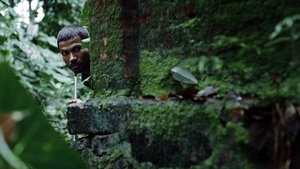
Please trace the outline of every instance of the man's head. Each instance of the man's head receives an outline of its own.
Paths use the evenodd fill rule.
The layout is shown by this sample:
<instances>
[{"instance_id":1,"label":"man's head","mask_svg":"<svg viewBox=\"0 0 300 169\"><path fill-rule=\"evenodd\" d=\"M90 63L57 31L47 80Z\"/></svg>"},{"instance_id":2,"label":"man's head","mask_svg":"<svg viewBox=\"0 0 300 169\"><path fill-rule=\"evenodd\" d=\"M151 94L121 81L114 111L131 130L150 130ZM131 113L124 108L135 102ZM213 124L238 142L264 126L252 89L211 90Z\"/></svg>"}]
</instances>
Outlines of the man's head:
<instances>
[{"instance_id":1,"label":"man's head","mask_svg":"<svg viewBox=\"0 0 300 169\"><path fill-rule=\"evenodd\" d=\"M89 37L88 33L86 29L80 26L76 25L70 25L63 27L59 32L57 36L57 44L63 57L63 59L66 64L75 74L80 73L82 73L89 74L90 62L89 54L87 49L82 49L81 42L81 40L89 38Z\"/></svg>"}]
</instances>

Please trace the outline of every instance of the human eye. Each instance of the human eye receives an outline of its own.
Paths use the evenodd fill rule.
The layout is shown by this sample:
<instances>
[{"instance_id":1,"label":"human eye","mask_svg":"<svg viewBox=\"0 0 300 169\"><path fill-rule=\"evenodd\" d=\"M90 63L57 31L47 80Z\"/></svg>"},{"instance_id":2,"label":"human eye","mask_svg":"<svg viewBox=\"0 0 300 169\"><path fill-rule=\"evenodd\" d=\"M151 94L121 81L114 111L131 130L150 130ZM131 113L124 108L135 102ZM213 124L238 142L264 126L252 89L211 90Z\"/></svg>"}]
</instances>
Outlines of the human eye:
<instances>
[{"instance_id":1,"label":"human eye","mask_svg":"<svg viewBox=\"0 0 300 169\"><path fill-rule=\"evenodd\" d=\"M61 51L62 56L64 56L64 57L68 55L68 52L66 51Z\"/></svg>"},{"instance_id":2,"label":"human eye","mask_svg":"<svg viewBox=\"0 0 300 169\"><path fill-rule=\"evenodd\" d=\"M75 52L79 52L81 50L81 46L75 46L72 51Z\"/></svg>"}]
</instances>

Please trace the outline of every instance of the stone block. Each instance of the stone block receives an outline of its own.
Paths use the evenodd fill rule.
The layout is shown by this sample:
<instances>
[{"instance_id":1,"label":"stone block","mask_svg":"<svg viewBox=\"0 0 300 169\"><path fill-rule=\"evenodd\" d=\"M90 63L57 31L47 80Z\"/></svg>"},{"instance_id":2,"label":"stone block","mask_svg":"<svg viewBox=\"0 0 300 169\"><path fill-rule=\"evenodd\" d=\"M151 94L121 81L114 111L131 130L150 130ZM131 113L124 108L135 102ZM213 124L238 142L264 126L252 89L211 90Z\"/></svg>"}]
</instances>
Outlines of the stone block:
<instances>
[{"instance_id":1,"label":"stone block","mask_svg":"<svg viewBox=\"0 0 300 169\"><path fill-rule=\"evenodd\" d=\"M112 111L108 111L103 109L99 109L93 105L87 103L83 105L81 104L72 104L68 107L67 118L68 118L67 127L71 135L72 134L110 134L115 133L118 129L119 124L118 113L122 113L120 112Z\"/></svg>"}]
</instances>

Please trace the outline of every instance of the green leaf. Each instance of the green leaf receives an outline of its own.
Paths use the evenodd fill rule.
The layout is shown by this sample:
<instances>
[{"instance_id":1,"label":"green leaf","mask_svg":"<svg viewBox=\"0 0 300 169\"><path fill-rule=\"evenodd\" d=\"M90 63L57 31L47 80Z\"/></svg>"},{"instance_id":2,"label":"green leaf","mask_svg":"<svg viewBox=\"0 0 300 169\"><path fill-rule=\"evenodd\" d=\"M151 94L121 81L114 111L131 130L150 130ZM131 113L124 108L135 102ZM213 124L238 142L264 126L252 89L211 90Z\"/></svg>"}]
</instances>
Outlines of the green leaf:
<instances>
[{"instance_id":1,"label":"green leaf","mask_svg":"<svg viewBox=\"0 0 300 169\"><path fill-rule=\"evenodd\" d=\"M183 68L179 67L175 67L171 69L172 74L174 79L175 79L180 82L190 84L197 84L198 82L196 78L187 70Z\"/></svg>"},{"instance_id":2,"label":"green leaf","mask_svg":"<svg viewBox=\"0 0 300 169\"><path fill-rule=\"evenodd\" d=\"M89 46L90 38L85 38L87 39L82 39L81 42L82 48L85 49L89 49Z\"/></svg>"},{"instance_id":3,"label":"green leaf","mask_svg":"<svg viewBox=\"0 0 300 169\"><path fill-rule=\"evenodd\" d=\"M299 15L290 16L285 18L280 22L276 25L275 29L271 34L269 37L270 39L274 39L275 38L280 34L288 30L292 30L291 29L295 24L295 22L300 20L300 15L298 14Z\"/></svg>"},{"instance_id":4,"label":"green leaf","mask_svg":"<svg viewBox=\"0 0 300 169\"><path fill-rule=\"evenodd\" d=\"M200 73L202 73L207 70L207 68L208 60L206 56L202 56L201 55L200 60L198 64L198 69Z\"/></svg>"},{"instance_id":5,"label":"green leaf","mask_svg":"<svg viewBox=\"0 0 300 169\"><path fill-rule=\"evenodd\" d=\"M30 101L30 97L23 87L20 83L15 83L17 80L14 73L11 69L7 64L0 63L0 112L3 113L8 113L12 111L20 110L24 109L32 104Z\"/></svg>"},{"instance_id":6,"label":"green leaf","mask_svg":"<svg viewBox=\"0 0 300 169\"><path fill-rule=\"evenodd\" d=\"M82 26L87 26L88 28L89 23L89 19L88 10L89 12L88 5L88 0L85 2L85 3L83 8L81 12L81 22L80 22Z\"/></svg>"},{"instance_id":7,"label":"green leaf","mask_svg":"<svg viewBox=\"0 0 300 169\"><path fill-rule=\"evenodd\" d=\"M9 164L17 159L24 161L19 163L20 167L23 162L34 169L58 169L75 168L86 169L88 168L86 164L76 152L72 149L69 146L57 132L52 128L43 114L40 107L23 87L15 76L12 68L6 63L0 62L0 114L4 112L11 113L17 111L20 113L23 118L22 120L17 122L16 130L14 134L17 136L14 144L13 151L5 151L8 152L13 152L14 155L10 154L9 157L0 157L0 165L3 158ZM6 150L4 145L0 145L2 151ZM3 152L0 152L0 156L3 156ZM15 167L13 164L11 167Z\"/></svg>"},{"instance_id":8,"label":"green leaf","mask_svg":"<svg viewBox=\"0 0 300 169\"><path fill-rule=\"evenodd\" d=\"M14 168L19 169L28 169L28 168L24 163L24 162L19 159L11 150L7 144L4 138L4 134L0 127L0 156L1 156L6 160L8 164Z\"/></svg>"},{"instance_id":9,"label":"green leaf","mask_svg":"<svg viewBox=\"0 0 300 169\"><path fill-rule=\"evenodd\" d=\"M216 57L212 57L212 60L213 64L212 62L213 66L212 64L214 70L218 70L222 69L223 65L224 65L223 60L219 59L221 58Z\"/></svg>"},{"instance_id":10,"label":"green leaf","mask_svg":"<svg viewBox=\"0 0 300 169\"><path fill-rule=\"evenodd\" d=\"M39 40L47 43L52 46L56 48L57 47L57 43L55 42L57 42L56 38L52 36L48 36L47 34L41 32L40 34L39 32Z\"/></svg>"}]
</instances>

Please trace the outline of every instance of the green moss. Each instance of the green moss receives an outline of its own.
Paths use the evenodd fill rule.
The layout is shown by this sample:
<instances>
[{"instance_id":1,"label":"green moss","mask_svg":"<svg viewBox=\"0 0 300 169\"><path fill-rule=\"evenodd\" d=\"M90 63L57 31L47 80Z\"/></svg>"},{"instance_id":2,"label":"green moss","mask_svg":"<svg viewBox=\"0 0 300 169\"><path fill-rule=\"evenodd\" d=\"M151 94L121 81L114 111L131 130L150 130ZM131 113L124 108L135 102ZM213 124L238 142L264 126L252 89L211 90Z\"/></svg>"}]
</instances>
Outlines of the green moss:
<instances>
[{"instance_id":1,"label":"green moss","mask_svg":"<svg viewBox=\"0 0 300 169\"><path fill-rule=\"evenodd\" d=\"M101 93L96 94L95 97L100 99L105 98L112 98L121 96L125 96L129 93L129 89L113 90L109 89L105 90L103 89Z\"/></svg>"},{"instance_id":2,"label":"green moss","mask_svg":"<svg viewBox=\"0 0 300 169\"><path fill-rule=\"evenodd\" d=\"M122 151L120 149L116 148L117 149L112 150L111 154L109 155L104 156L100 158L100 160L98 168L101 169L113 169L117 163L116 163L118 159L120 159L123 155Z\"/></svg>"},{"instance_id":3,"label":"green moss","mask_svg":"<svg viewBox=\"0 0 300 169\"><path fill-rule=\"evenodd\" d=\"M112 163L119 159L119 158L123 156L122 151L120 149L116 148L117 149L112 150L111 154L107 156L105 156L101 159L102 163L102 164L107 162L108 163Z\"/></svg>"},{"instance_id":4,"label":"green moss","mask_svg":"<svg viewBox=\"0 0 300 169\"><path fill-rule=\"evenodd\" d=\"M227 150L225 151L214 151L210 157L201 164L200 165L192 166L191 169L208 169L206 168L213 169L236 169L240 168L245 169L258 169L257 167L250 163L247 159L241 152L237 153L237 151L231 150ZM229 160L230 162L223 163L222 160ZM225 159L228 158L230 159Z\"/></svg>"},{"instance_id":5,"label":"green moss","mask_svg":"<svg viewBox=\"0 0 300 169\"><path fill-rule=\"evenodd\" d=\"M135 162L131 155L131 147L129 143L125 142L121 143L123 144L119 144L114 147L108 154L101 157L100 158L99 164L98 168L103 169L110 169L121 168L128 169L132 168L133 163Z\"/></svg>"},{"instance_id":6,"label":"green moss","mask_svg":"<svg viewBox=\"0 0 300 169\"><path fill-rule=\"evenodd\" d=\"M249 142L249 135L247 130L243 127L241 123L228 121L226 122L221 122L221 116L223 107L225 103L221 101L216 100L213 102L201 105L197 105L187 102L172 102L172 101L148 106L142 105L138 105L134 106L135 113L131 128L139 133L146 133L148 137L153 139L158 138L162 138L168 140L178 141L189 140L189 144L193 144L197 145L202 144L206 144L202 141L208 142L208 146L212 149L212 154L207 159L200 163L200 165L191 167L192 168L218 168L226 169L251 167L247 159L243 154L239 146ZM237 161L234 163L231 161Z\"/></svg>"},{"instance_id":7,"label":"green moss","mask_svg":"<svg viewBox=\"0 0 300 169\"><path fill-rule=\"evenodd\" d=\"M269 42L269 36L272 32L276 24L285 17L297 14L297 6L300 1L292 0L288 3L278 0L274 1L268 0L262 4L252 0L247 0L242 2L226 1L183 1L183 3L167 1L162 2L158 8L152 8L158 1L145 2L141 3L148 8L142 9L146 14L149 10L154 12L149 23L142 28L141 33L141 51L160 51L161 56L153 61L145 61L152 66L144 66L149 69L145 71L141 69L142 81L142 89L145 94L155 93L154 95L172 91L175 88L171 84L172 77L162 73L156 73L160 76L155 76L156 72L151 76L148 70L157 70L161 70L160 57L165 58L171 57L181 58L181 62L186 62L192 58L199 57L205 54L207 58L218 57L225 64L220 71L202 72L197 72L197 61L191 63L183 66L194 72L199 82L198 88L200 89L209 85L213 85L219 88L221 96L231 90L237 91L242 94L249 93L260 96L262 98L268 98L281 96L294 98L299 96L299 88L296 84L299 77L291 75L294 72L300 72L299 68L295 66L289 69L290 65L299 65L298 56L299 51L292 44L299 44L299 41L287 43L282 43L278 46L266 47ZM195 17L190 18L186 17L183 9L185 4L194 3L195 9ZM151 52L153 54L158 56L157 52ZM291 32L287 31L287 38ZM292 90L296 88L296 93ZM145 60L148 58L140 58ZM204 65L208 67L212 65ZM149 83L152 81L156 83Z\"/></svg>"},{"instance_id":8,"label":"green moss","mask_svg":"<svg viewBox=\"0 0 300 169\"><path fill-rule=\"evenodd\" d=\"M172 139L176 140L186 136L185 129L188 128L192 129L197 128L200 130L205 126L207 126L210 122L218 120L218 118L220 111L215 110L218 108L204 106L200 105L195 106L194 104L184 103L170 102L172 101L161 104L154 105L148 106L141 106L137 105L133 108L136 113L133 123L134 129L141 132L145 130L153 137L163 137L166 139ZM194 117L197 117L197 120L200 120L197 127L193 127L188 125L195 125L190 123L190 120L195 120Z\"/></svg>"},{"instance_id":9,"label":"green moss","mask_svg":"<svg viewBox=\"0 0 300 169\"><path fill-rule=\"evenodd\" d=\"M177 65L188 69L196 76L199 82L197 88L201 89L211 85L220 88L219 95L223 95L232 90L242 94L250 94L266 99L284 97L299 98L300 94L299 78L299 50L294 47L299 45L299 41L275 43L268 39L276 24L284 17L298 13L299 0L292 0L287 3L280 0L267 0L262 3L254 0L238 1L165 1L152 0L140 2L141 15L139 38L140 55L139 62L139 86L143 95L151 95L158 96L175 92L180 84L171 77L170 70ZM224 103L217 101L201 105L197 105L184 102L179 103L169 102L163 104L147 106L136 105L134 117L131 128L137 132L145 133L152 138L162 138L168 140L186 140L193 142L191 137L208 138L212 154L200 164L192 167L200 169L209 168L213 169L252 168L238 146L242 144L246 144L249 140L248 132L239 123L228 121L221 123L220 117ZM98 0L91 4L91 27L92 70L94 75L96 96L102 98L128 95L129 90L125 83L115 83L123 81L123 61L119 59L122 43L122 33L120 27L120 3L113 0L105 1L100 8ZM193 17L186 15L184 7L191 2L194 3L196 8ZM207 62L200 69L198 63L202 62L201 58L207 58ZM277 38L284 38L289 37L291 32L287 31ZM106 54L109 59L103 61L103 54ZM98 11L101 7L105 8L102 13ZM153 168L150 164L143 168Z\"/></svg>"},{"instance_id":10,"label":"green moss","mask_svg":"<svg viewBox=\"0 0 300 169\"><path fill-rule=\"evenodd\" d=\"M172 91L174 91L174 82L171 78L170 70L174 67L178 65L180 63L180 59L179 59L175 57L163 57L157 52L151 52L146 50L142 50L144 51L141 51L141 55L139 67L140 77L140 87L143 95L152 95L157 96L170 93Z\"/></svg>"},{"instance_id":11,"label":"green moss","mask_svg":"<svg viewBox=\"0 0 300 169\"><path fill-rule=\"evenodd\" d=\"M122 45L122 40L121 31L117 29L115 30L117 31L114 31L113 35L109 36L107 40L107 46L105 48L105 52L108 53L116 53L120 54L121 49Z\"/></svg>"},{"instance_id":12,"label":"green moss","mask_svg":"<svg viewBox=\"0 0 300 169\"><path fill-rule=\"evenodd\" d=\"M112 0L108 1L104 1L105 11L105 16L108 17L103 20L107 23L107 27L103 27L103 30L105 30L105 35L107 39L107 42L105 42L105 52L109 54L113 53L114 54L117 56L119 56L121 51L122 45L122 35L120 17L121 19L121 12L122 10L121 5L119 1ZM103 23L98 23L101 24Z\"/></svg>"},{"instance_id":13,"label":"green moss","mask_svg":"<svg viewBox=\"0 0 300 169\"><path fill-rule=\"evenodd\" d=\"M134 167L132 168L137 169L156 169L156 168L153 164L149 162L145 162L141 163L136 162L135 164L134 162Z\"/></svg>"},{"instance_id":14,"label":"green moss","mask_svg":"<svg viewBox=\"0 0 300 169\"><path fill-rule=\"evenodd\" d=\"M127 87L123 76L124 62L121 58L122 40L122 33L120 24L121 10L120 2L115 0L103 1L103 2L91 0L89 1L90 15L90 32L91 40L90 44L91 62L91 72L93 75L93 88L96 94L106 96L111 93L111 95L120 95L120 93L124 93L123 89Z\"/></svg>"}]
</instances>

